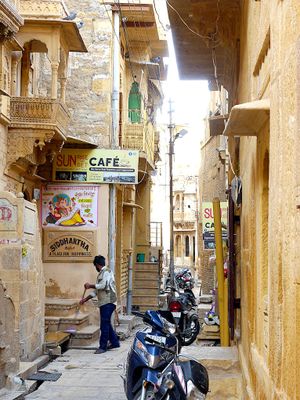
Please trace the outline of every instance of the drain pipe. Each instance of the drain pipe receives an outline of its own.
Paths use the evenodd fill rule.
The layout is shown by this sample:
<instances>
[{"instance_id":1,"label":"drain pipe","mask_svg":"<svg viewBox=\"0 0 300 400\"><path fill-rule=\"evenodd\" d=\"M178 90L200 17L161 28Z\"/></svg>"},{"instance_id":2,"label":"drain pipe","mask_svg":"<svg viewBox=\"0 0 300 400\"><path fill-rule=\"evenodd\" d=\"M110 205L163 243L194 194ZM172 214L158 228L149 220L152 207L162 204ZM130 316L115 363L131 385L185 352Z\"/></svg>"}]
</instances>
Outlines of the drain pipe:
<instances>
[{"instance_id":1,"label":"drain pipe","mask_svg":"<svg viewBox=\"0 0 300 400\"><path fill-rule=\"evenodd\" d=\"M113 11L113 29L114 33L113 38L113 81L112 104L112 121L111 144L111 149L117 149L119 145L119 103L120 77L119 78L120 71L120 61L119 59L120 55L119 28L120 20L118 11ZM116 261L116 185L112 183L109 186L109 225L108 229L109 243L109 265L112 272L115 273Z\"/></svg>"}]
</instances>

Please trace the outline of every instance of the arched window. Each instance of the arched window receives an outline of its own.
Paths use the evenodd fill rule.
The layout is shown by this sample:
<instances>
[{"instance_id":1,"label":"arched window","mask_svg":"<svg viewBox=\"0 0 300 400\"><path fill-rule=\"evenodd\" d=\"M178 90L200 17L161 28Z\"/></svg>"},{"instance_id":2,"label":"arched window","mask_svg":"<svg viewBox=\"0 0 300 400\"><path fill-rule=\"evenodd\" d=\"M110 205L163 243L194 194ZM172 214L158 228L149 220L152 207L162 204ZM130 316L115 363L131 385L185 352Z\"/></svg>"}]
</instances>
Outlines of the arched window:
<instances>
[{"instance_id":1,"label":"arched window","mask_svg":"<svg viewBox=\"0 0 300 400\"><path fill-rule=\"evenodd\" d=\"M133 82L131 88L129 95L128 102L128 116L131 123L140 123L141 121L141 94L139 89L139 85L137 82Z\"/></svg>"},{"instance_id":2,"label":"arched window","mask_svg":"<svg viewBox=\"0 0 300 400\"><path fill-rule=\"evenodd\" d=\"M190 253L190 243L189 236L186 236L185 239L185 256L188 257L189 257Z\"/></svg>"},{"instance_id":3,"label":"arched window","mask_svg":"<svg viewBox=\"0 0 300 400\"><path fill-rule=\"evenodd\" d=\"M181 257L181 248L182 250L181 241L181 236L179 235L177 235L175 241L175 257Z\"/></svg>"},{"instance_id":4,"label":"arched window","mask_svg":"<svg viewBox=\"0 0 300 400\"><path fill-rule=\"evenodd\" d=\"M180 210L180 197L177 193L175 200L175 210L178 211Z\"/></svg>"}]
</instances>

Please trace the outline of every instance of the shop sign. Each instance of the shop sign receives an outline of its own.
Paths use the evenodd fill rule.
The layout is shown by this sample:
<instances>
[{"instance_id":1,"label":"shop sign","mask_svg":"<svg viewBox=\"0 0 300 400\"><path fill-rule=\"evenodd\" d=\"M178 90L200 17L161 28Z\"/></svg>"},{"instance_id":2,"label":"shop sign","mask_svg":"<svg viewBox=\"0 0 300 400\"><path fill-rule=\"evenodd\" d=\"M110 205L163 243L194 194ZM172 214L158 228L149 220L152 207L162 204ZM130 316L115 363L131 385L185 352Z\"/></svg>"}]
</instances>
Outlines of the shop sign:
<instances>
[{"instance_id":1,"label":"shop sign","mask_svg":"<svg viewBox=\"0 0 300 400\"><path fill-rule=\"evenodd\" d=\"M95 239L96 231L80 231L76 232L72 231L57 231L44 230L44 251L43 253L45 262L79 262L92 261L95 255Z\"/></svg>"},{"instance_id":2,"label":"shop sign","mask_svg":"<svg viewBox=\"0 0 300 400\"><path fill-rule=\"evenodd\" d=\"M138 168L139 152L135 150L91 149L63 149L61 153L56 156L53 163L53 181L68 182L112 183L125 184L138 184Z\"/></svg>"},{"instance_id":3,"label":"shop sign","mask_svg":"<svg viewBox=\"0 0 300 400\"><path fill-rule=\"evenodd\" d=\"M73 228L78 228L97 227L98 221L98 215L97 211L98 205L98 186L88 185L58 185L50 184L42 187L41 196L41 208L42 224L43 228L55 227L68 229Z\"/></svg>"},{"instance_id":4,"label":"shop sign","mask_svg":"<svg viewBox=\"0 0 300 400\"><path fill-rule=\"evenodd\" d=\"M215 249L214 227L213 202L202 202L202 223L203 241L203 245L204 249ZM228 205L227 202L220 202L221 212L222 236L223 240L227 240L227 209Z\"/></svg>"}]
</instances>

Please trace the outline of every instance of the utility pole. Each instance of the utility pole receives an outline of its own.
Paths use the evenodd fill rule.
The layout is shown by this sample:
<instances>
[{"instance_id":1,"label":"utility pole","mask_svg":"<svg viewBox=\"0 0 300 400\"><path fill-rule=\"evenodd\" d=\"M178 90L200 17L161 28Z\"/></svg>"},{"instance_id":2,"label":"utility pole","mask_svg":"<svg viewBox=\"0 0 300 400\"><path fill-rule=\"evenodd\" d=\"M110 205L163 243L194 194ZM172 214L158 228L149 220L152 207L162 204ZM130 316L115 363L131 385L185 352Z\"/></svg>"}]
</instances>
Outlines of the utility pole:
<instances>
[{"instance_id":1,"label":"utility pole","mask_svg":"<svg viewBox=\"0 0 300 400\"><path fill-rule=\"evenodd\" d=\"M174 125L172 116L173 112L172 107L172 102L170 98L169 103L169 123L168 127L169 131L169 183L170 181L169 188L169 195L170 217L170 251L169 270L170 276L171 286L174 287L174 229L173 224L174 220L173 207L173 165L174 143L174 131L175 125Z\"/></svg>"},{"instance_id":2,"label":"utility pole","mask_svg":"<svg viewBox=\"0 0 300 400\"><path fill-rule=\"evenodd\" d=\"M120 57L119 27L120 21L119 16L119 12L114 10L113 13L113 28L114 32L113 37L113 81L112 104L112 121L111 144L111 148L114 149L118 148L119 142L119 90L120 80L119 76L120 72L120 64L119 55ZM112 182L109 186L109 228L108 237L109 241L108 245L109 249L109 265L112 271L115 272L116 254L116 186Z\"/></svg>"}]
</instances>

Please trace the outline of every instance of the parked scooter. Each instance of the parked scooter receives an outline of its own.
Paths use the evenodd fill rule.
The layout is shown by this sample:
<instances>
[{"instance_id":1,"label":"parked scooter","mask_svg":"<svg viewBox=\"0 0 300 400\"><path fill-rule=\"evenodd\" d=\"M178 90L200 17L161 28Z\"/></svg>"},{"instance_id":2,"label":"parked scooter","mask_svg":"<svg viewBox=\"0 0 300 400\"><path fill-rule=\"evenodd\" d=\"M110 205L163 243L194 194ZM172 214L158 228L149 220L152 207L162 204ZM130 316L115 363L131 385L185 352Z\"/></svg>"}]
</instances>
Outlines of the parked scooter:
<instances>
[{"instance_id":1,"label":"parked scooter","mask_svg":"<svg viewBox=\"0 0 300 400\"><path fill-rule=\"evenodd\" d=\"M200 400L205 399L208 389L208 375L206 369L198 362L182 355L179 355L180 348L180 344L175 334L177 329L172 322L172 314L167 311L149 311L144 314L136 312L134 314L143 318L143 322L152 328L137 332L132 346L127 358L126 367L126 376L124 382L126 395L128 400L190 400L195 399ZM183 356L187 360L182 360Z\"/></svg>"},{"instance_id":2,"label":"parked scooter","mask_svg":"<svg viewBox=\"0 0 300 400\"><path fill-rule=\"evenodd\" d=\"M200 331L200 326L199 319L197 311L197 305L195 297L193 293L190 289L186 289L183 294L174 289L171 290L172 294L169 299L168 304L168 309L172 314L175 322L178 328L179 334L179 339L182 346L187 346L193 343L196 339Z\"/></svg>"}]
</instances>

